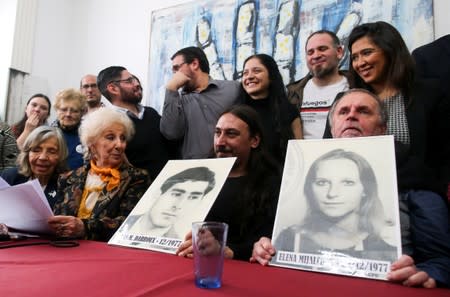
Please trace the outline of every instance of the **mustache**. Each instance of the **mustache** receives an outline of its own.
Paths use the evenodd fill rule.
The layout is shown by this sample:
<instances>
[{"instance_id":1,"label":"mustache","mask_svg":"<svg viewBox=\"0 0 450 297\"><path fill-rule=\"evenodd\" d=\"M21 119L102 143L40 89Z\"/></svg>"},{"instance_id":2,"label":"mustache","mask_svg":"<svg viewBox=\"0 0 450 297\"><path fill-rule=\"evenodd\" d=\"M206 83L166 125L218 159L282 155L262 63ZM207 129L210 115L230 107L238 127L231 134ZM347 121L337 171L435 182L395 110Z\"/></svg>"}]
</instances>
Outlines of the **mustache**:
<instances>
[{"instance_id":1,"label":"mustache","mask_svg":"<svg viewBox=\"0 0 450 297\"><path fill-rule=\"evenodd\" d=\"M326 58L324 57L319 57L321 58L313 59L313 60L312 64L315 65L313 64L320 63L326 61Z\"/></svg>"},{"instance_id":2,"label":"mustache","mask_svg":"<svg viewBox=\"0 0 450 297\"><path fill-rule=\"evenodd\" d=\"M225 146L221 145L215 147L217 148L215 149L216 153L232 153L232 150L229 148Z\"/></svg>"}]
</instances>

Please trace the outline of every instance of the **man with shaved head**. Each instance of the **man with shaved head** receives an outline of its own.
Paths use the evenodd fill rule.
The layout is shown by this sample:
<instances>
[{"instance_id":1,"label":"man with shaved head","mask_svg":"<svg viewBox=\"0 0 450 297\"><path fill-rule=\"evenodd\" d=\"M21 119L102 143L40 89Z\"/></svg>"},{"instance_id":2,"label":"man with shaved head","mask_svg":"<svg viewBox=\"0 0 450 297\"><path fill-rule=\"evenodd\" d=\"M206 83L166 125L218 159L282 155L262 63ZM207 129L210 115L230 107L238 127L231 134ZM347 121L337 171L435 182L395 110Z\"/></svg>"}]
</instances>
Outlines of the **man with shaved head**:
<instances>
[{"instance_id":1,"label":"man with shaved head","mask_svg":"<svg viewBox=\"0 0 450 297\"><path fill-rule=\"evenodd\" d=\"M80 91L86 98L86 100L88 108L87 113L91 112L97 109L103 105L101 101L101 93L97 85L97 76L90 74L86 74L88 75L83 76L80 82Z\"/></svg>"}]
</instances>

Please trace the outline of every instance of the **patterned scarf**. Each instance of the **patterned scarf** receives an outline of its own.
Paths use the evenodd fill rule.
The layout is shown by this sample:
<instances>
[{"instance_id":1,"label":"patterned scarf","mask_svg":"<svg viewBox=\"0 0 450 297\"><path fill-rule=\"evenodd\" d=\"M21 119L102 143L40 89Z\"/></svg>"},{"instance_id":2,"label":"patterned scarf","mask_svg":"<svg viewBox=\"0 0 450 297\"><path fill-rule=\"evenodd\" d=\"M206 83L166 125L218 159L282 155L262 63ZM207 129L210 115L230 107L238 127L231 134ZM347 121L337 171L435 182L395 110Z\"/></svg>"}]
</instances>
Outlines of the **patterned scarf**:
<instances>
[{"instance_id":1,"label":"patterned scarf","mask_svg":"<svg viewBox=\"0 0 450 297\"><path fill-rule=\"evenodd\" d=\"M100 193L104 188L100 186L89 186L85 184L80 205L77 216L78 218L85 219L89 218L96 203ZM120 173L118 169L114 168L101 168L96 166L92 160L90 163L91 167L90 172L98 176L106 185L106 189L108 192L115 188L119 185L120 181Z\"/></svg>"},{"instance_id":2,"label":"patterned scarf","mask_svg":"<svg viewBox=\"0 0 450 297\"><path fill-rule=\"evenodd\" d=\"M107 185L106 187L107 191L110 191L119 185L120 181L120 173L118 169L116 168L101 168L96 166L92 160L91 161L90 163L91 167L91 171L99 176Z\"/></svg>"}]
</instances>

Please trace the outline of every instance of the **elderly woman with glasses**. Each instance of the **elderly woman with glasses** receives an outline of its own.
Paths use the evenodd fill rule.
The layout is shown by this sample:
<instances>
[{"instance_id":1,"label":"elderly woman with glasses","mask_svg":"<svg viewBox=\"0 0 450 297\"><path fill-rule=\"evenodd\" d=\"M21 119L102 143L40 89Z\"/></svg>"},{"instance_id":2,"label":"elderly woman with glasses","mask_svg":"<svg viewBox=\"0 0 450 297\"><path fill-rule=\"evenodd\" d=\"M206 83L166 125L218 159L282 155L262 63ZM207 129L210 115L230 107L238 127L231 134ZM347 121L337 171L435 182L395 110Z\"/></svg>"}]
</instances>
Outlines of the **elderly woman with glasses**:
<instances>
[{"instance_id":1,"label":"elderly woman with glasses","mask_svg":"<svg viewBox=\"0 0 450 297\"><path fill-rule=\"evenodd\" d=\"M58 182L59 200L56 204L54 210L55 216L49 219L49 225L56 235L62 237L71 237L105 241L109 240L130 212L147 189L150 183L150 179L146 171L136 168L129 164L125 156L125 151L127 143L131 138L134 132L133 124L127 115L109 108L102 108L86 115L80 126L80 139L84 149L86 164L77 169L61 176Z\"/></svg>"},{"instance_id":2,"label":"elderly woman with glasses","mask_svg":"<svg viewBox=\"0 0 450 297\"><path fill-rule=\"evenodd\" d=\"M54 105L57 115L57 120L50 125L60 128L68 148L68 159L67 161L69 169L73 170L83 165L83 157L81 144L78 132L82 117L87 108L86 98L78 90L72 89L65 89L57 93Z\"/></svg>"},{"instance_id":3,"label":"elderly woman with glasses","mask_svg":"<svg viewBox=\"0 0 450 297\"><path fill-rule=\"evenodd\" d=\"M63 136L57 128L46 126L41 126L34 129L28 136L23 144L23 147L17 159L17 167L8 169L2 172L1 177L11 185L15 185L23 183L33 179L38 179L43 189L51 208L53 208L57 198L56 194L58 174L66 170L67 148Z\"/></svg>"}]
</instances>

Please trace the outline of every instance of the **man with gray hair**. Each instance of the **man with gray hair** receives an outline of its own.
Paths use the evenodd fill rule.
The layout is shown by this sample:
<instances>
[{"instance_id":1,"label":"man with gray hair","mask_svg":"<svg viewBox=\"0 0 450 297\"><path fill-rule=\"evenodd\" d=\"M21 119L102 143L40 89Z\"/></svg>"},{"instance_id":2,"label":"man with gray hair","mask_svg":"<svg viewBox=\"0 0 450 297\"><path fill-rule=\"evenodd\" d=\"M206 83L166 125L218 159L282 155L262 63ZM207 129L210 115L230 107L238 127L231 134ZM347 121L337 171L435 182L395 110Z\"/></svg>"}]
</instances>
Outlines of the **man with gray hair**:
<instances>
[{"instance_id":1,"label":"man with gray hair","mask_svg":"<svg viewBox=\"0 0 450 297\"><path fill-rule=\"evenodd\" d=\"M333 138L354 137L381 135L385 134L387 126L388 116L385 108L380 99L374 94L364 89L351 89L345 92L338 93L330 109L328 117Z\"/></svg>"},{"instance_id":2,"label":"man with gray hair","mask_svg":"<svg viewBox=\"0 0 450 297\"><path fill-rule=\"evenodd\" d=\"M411 180L411 176L420 175L424 170L419 162L412 157L405 157L404 148L400 147L401 143L396 143L396 155L399 192L400 222L402 229L402 249L403 253L410 256L403 256L394 264L389 277L390 279L413 284L418 279L422 279L424 286L433 285L450 286L450 236L448 210L444 198L429 190L431 186L424 178L419 176L412 182L406 182L405 178ZM373 136L385 134L388 116L384 105L377 96L364 89L353 89L338 95L330 110L329 120L332 138ZM415 263L417 268L411 266Z\"/></svg>"},{"instance_id":3,"label":"man with gray hair","mask_svg":"<svg viewBox=\"0 0 450 297\"><path fill-rule=\"evenodd\" d=\"M428 189L428 183L421 177L422 165L412 157L406 157L402 148L396 142L396 152L400 214L400 222L402 234L402 252L405 254L392 264L388 279L409 286L421 286L429 288L439 286L450 287L450 235L447 205L442 197ZM364 89L353 89L338 94L330 109L328 117L333 138L375 136L385 134L388 117L384 105L376 95ZM265 265L275 252L269 238L262 237L254 246L252 260Z\"/></svg>"}]
</instances>

